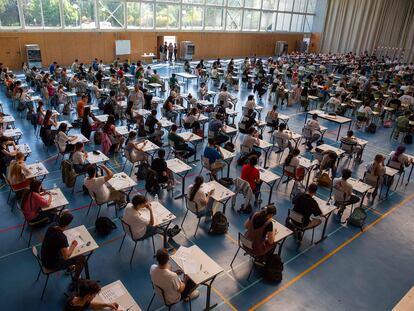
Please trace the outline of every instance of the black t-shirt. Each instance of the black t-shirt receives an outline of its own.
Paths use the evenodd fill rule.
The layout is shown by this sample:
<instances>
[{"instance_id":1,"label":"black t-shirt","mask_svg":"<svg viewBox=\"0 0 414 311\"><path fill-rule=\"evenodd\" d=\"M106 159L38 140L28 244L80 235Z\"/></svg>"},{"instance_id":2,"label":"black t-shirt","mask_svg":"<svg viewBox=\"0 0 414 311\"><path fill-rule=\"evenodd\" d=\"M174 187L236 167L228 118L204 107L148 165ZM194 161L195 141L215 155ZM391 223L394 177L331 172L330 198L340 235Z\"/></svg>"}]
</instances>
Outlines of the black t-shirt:
<instances>
[{"instance_id":1,"label":"black t-shirt","mask_svg":"<svg viewBox=\"0 0 414 311\"><path fill-rule=\"evenodd\" d=\"M57 227L53 226L54 227L49 227L47 231L42 244L41 253L41 258L43 266L49 269L53 269L58 262L63 259L61 252L61 248L66 248L69 246L68 241L66 235L62 231L62 230Z\"/></svg>"},{"instance_id":2,"label":"black t-shirt","mask_svg":"<svg viewBox=\"0 0 414 311\"><path fill-rule=\"evenodd\" d=\"M151 165L151 169L157 172L158 178L158 179L162 178L163 174L163 172L167 171L167 164L165 160L160 158L157 158L153 160Z\"/></svg>"},{"instance_id":3,"label":"black t-shirt","mask_svg":"<svg viewBox=\"0 0 414 311\"><path fill-rule=\"evenodd\" d=\"M311 215L318 216L322 213L317 202L309 195L309 194L305 193L304 194L300 194L295 197L292 201L294 205L293 210L298 213L304 216L304 225L306 226L309 224Z\"/></svg>"},{"instance_id":4,"label":"black t-shirt","mask_svg":"<svg viewBox=\"0 0 414 311\"><path fill-rule=\"evenodd\" d=\"M155 116L149 115L146 120L145 124L149 129L149 133L154 133L154 130L155 126L158 122L158 121Z\"/></svg>"}]
</instances>

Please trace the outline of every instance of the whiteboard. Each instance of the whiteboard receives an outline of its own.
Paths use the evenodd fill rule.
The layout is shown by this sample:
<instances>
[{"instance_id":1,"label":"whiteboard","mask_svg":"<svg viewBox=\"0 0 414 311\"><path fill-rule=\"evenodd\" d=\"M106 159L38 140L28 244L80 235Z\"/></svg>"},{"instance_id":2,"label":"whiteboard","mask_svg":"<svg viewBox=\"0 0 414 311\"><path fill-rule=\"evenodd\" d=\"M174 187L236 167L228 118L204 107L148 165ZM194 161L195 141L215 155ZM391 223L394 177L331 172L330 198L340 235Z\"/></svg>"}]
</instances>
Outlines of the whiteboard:
<instances>
[{"instance_id":1,"label":"whiteboard","mask_svg":"<svg viewBox=\"0 0 414 311\"><path fill-rule=\"evenodd\" d=\"M127 55L131 54L131 44L130 40L117 40L115 41L116 53L114 54L119 55Z\"/></svg>"}]
</instances>

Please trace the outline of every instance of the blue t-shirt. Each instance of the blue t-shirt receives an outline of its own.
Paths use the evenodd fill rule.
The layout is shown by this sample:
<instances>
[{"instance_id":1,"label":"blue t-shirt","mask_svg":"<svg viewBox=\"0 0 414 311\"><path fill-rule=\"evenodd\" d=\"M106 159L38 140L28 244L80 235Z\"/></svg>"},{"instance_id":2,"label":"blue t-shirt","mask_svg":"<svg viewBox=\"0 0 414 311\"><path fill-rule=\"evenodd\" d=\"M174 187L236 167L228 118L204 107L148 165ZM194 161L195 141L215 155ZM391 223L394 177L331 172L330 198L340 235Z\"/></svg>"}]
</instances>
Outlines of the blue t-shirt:
<instances>
[{"instance_id":1,"label":"blue t-shirt","mask_svg":"<svg viewBox=\"0 0 414 311\"><path fill-rule=\"evenodd\" d=\"M208 158L209 159L209 163L212 164L216 162L216 161L221 159L222 158L220 153L217 149L207 146L206 147L204 151L204 157Z\"/></svg>"}]
</instances>

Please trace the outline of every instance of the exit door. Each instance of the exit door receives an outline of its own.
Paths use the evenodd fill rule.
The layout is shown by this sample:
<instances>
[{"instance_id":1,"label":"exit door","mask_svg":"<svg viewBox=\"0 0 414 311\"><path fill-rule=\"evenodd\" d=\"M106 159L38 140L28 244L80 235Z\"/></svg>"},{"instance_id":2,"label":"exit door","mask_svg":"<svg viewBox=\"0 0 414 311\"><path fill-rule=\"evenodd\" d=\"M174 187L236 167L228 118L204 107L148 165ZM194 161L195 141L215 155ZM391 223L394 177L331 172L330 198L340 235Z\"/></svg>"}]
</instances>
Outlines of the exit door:
<instances>
[{"instance_id":1,"label":"exit door","mask_svg":"<svg viewBox=\"0 0 414 311\"><path fill-rule=\"evenodd\" d=\"M12 69L21 69L22 55L21 56L20 43L19 38L15 37L0 37L0 46L2 47L0 50L0 59L6 67L8 67Z\"/></svg>"}]
</instances>

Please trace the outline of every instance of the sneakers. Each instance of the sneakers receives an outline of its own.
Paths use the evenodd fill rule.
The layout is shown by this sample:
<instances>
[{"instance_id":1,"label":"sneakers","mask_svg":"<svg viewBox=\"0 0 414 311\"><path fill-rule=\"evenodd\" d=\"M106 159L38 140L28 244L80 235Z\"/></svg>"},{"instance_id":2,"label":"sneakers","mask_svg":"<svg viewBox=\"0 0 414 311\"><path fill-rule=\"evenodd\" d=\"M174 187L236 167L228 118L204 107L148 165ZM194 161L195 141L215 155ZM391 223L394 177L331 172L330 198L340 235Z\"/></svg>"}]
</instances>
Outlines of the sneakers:
<instances>
[{"instance_id":1,"label":"sneakers","mask_svg":"<svg viewBox=\"0 0 414 311\"><path fill-rule=\"evenodd\" d=\"M188 297L185 298L185 301L193 300L197 298L198 296L199 298L199 292L198 290L194 290L194 291L190 293Z\"/></svg>"}]
</instances>

